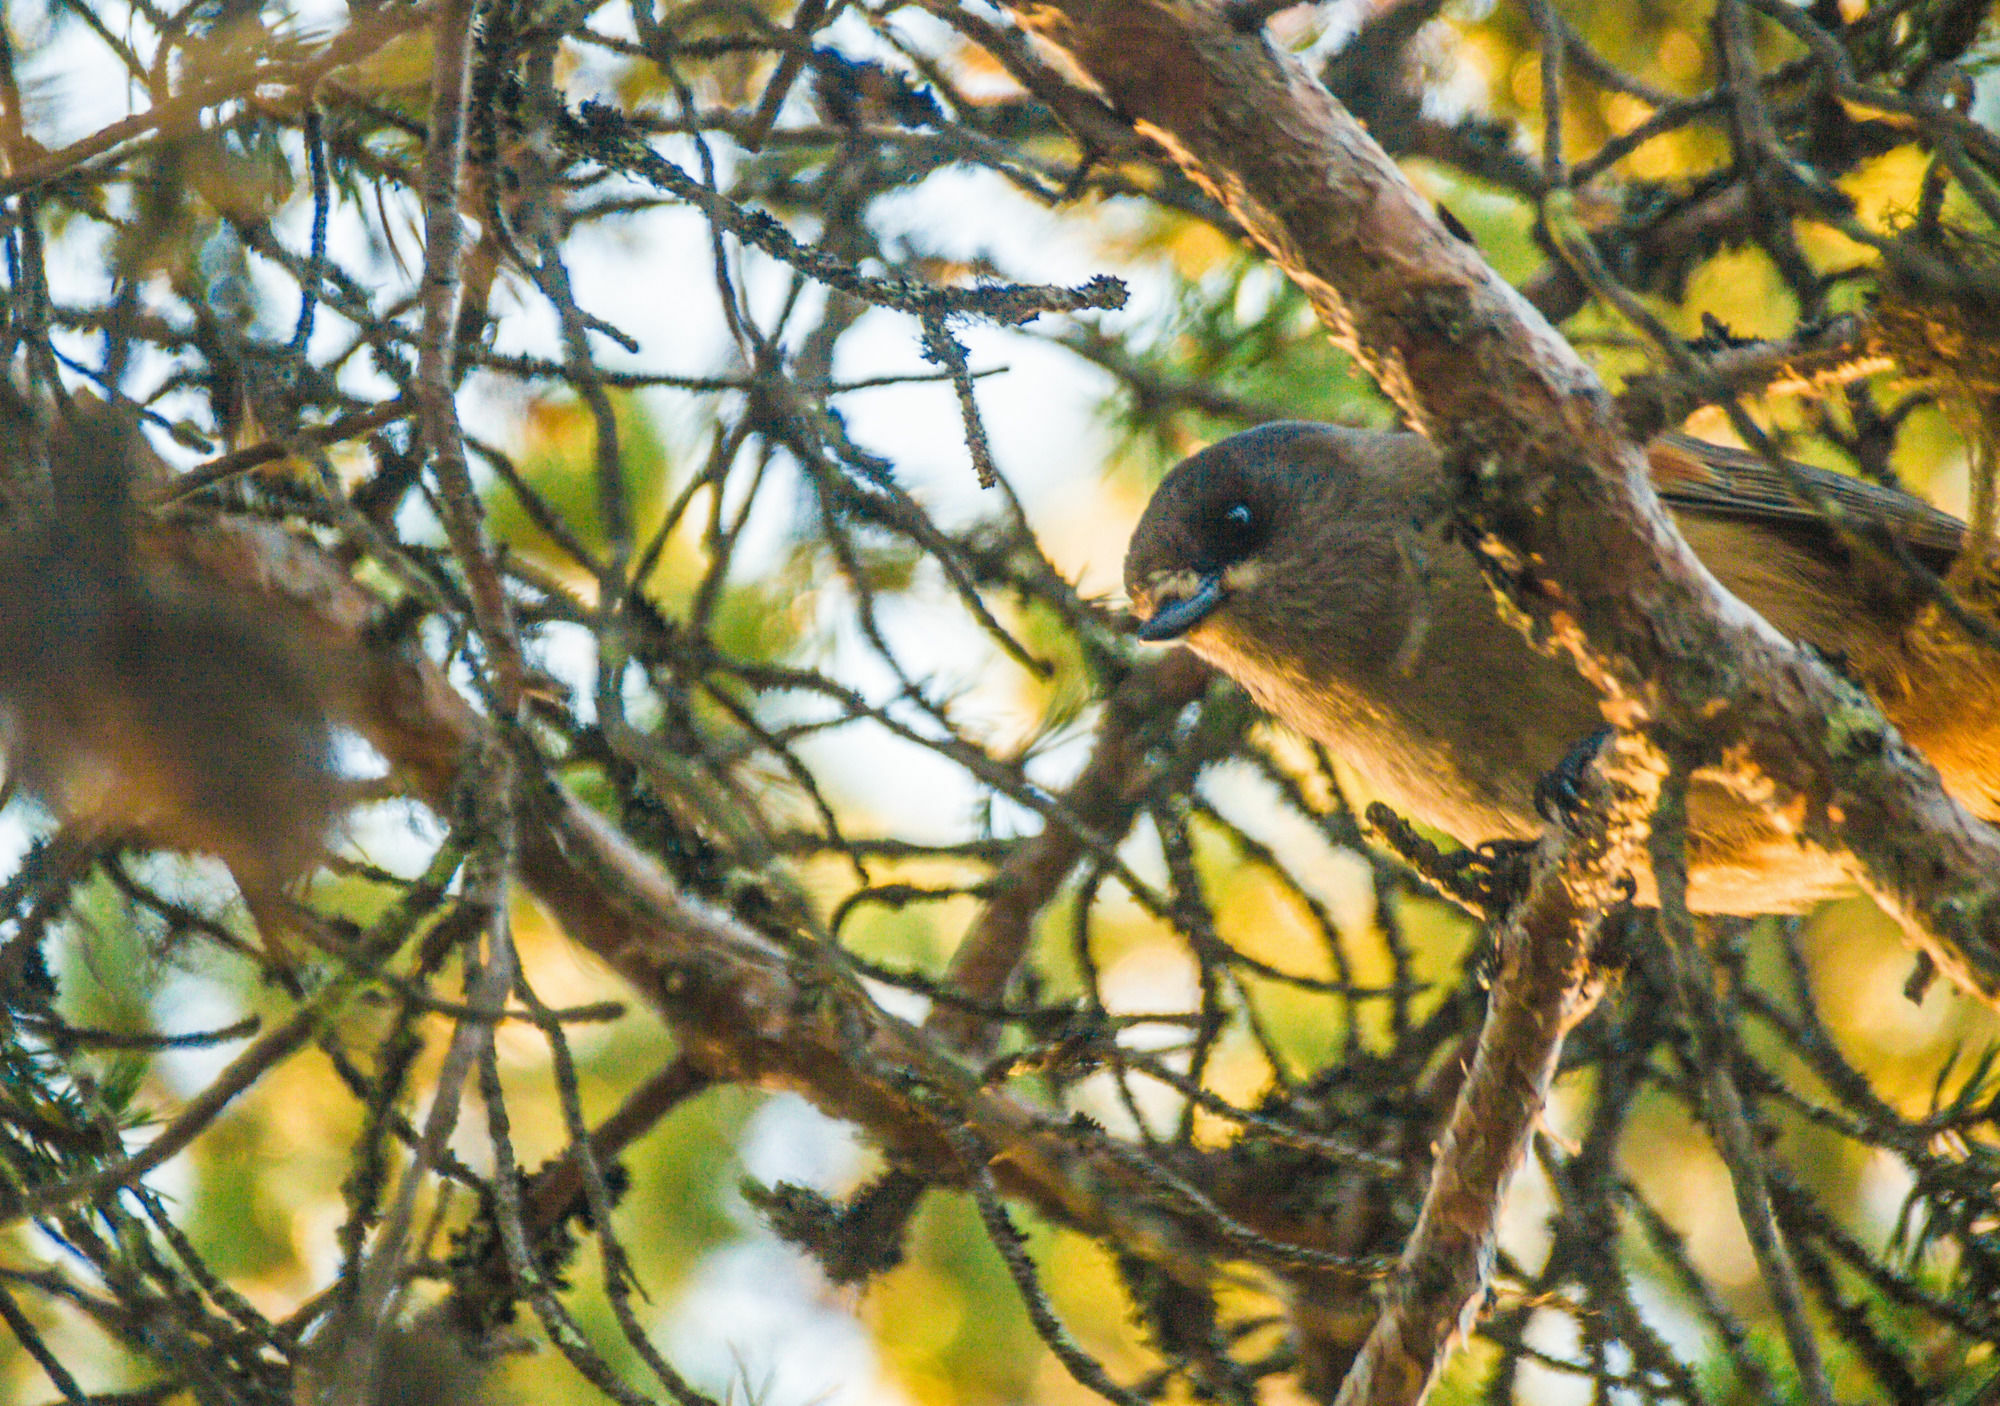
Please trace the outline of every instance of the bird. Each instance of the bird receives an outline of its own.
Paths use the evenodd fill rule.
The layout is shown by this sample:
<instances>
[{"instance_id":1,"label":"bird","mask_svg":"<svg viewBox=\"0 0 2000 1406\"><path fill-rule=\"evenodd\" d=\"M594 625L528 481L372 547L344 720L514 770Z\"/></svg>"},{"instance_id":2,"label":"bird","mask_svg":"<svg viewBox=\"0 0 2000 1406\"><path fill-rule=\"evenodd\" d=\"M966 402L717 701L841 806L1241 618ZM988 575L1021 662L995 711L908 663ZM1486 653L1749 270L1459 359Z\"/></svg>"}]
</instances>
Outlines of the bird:
<instances>
[{"instance_id":1,"label":"bird","mask_svg":"<svg viewBox=\"0 0 2000 1406\"><path fill-rule=\"evenodd\" d=\"M1537 788L1606 729L1598 695L1567 660L1538 652L1497 610L1493 591L1455 521L1452 492L1438 451L1424 435L1282 421L1234 434L1181 461L1164 478L1132 532L1124 578L1141 640L1181 643L1244 686L1262 708L1345 759L1367 789L1399 813L1467 844L1531 840L1542 832ZM1982 819L2000 819L2000 650L1925 611L1927 598L1900 564L1836 534L1761 456L1670 433L1647 445L1652 480L1686 540L1721 583L1792 640L1811 646L1870 691L1902 736L1925 752L1951 794ZM1688 795L1688 906L1697 913L1795 913L1853 889L1846 865L1713 774L1695 772ZM1961 521L1909 494L1824 469L1790 465L1877 541L1892 541L1930 570L1947 571L1967 533ZM1650 869L1633 874L1639 904L1657 902Z\"/></svg>"}]
</instances>

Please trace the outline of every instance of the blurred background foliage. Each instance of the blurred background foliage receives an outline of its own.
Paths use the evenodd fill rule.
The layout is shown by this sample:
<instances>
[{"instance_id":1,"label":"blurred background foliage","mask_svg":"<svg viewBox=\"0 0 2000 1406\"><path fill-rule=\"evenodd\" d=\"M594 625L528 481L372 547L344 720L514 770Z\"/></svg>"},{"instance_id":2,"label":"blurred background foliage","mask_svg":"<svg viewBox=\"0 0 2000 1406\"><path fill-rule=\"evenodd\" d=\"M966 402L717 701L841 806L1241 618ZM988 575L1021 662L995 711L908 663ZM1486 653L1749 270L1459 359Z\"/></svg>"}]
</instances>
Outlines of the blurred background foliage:
<instances>
[{"instance_id":1,"label":"blurred background foliage","mask_svg":"<svg viewBox=\"0 0 2000 1406\"><path fill-rule=\"evenodd\" d=\"M1386 426L1393 412L1211 200L1139 147L1090 152L1022 83L1034 52L978 5L642 3L489 5L481 32L461 401L483 503L543 679L542 741L558 773L690 887L741 912L795 894L911 1018L991 899L995 869L1043 827L1089 756L1111 692L1149 659L1118 632L1118 560L1151 485L1182 454L1249 423L1287 416ZM155 445L181 469L270 443L282 452L208 496L212 509L282 521L338 550L356 505L432 580L451 579L403 418L304 452L302 433L409 394L431 40L397 5L61 0L7 6L10 347L34 369L145 402ZM1362 841L1351 777L1217 685L1167 712L1113 854L1086 861L1038 907L1002 1050L1016 1084L1152 1149L1243 1147L1250 1133L1146 1069L1323 1130L1427 1146L1423 1112L1477 1024L1478 928ZM1875 909L1858 899L1720 937L1731 1013L1804 1240L1842 1399L1985 1400L2000 1369L2000 1224L1992 1216L1995 1017L1941 988L1906 994L1912 962ZM763 1404L1076 1402L1092 1397L1042 1340L972 1198L948 1189L920 1198L901 1262L860 1284L835 1284L755 1206L779 1182L843 1199L880 1182L880 1153L800 1098L723 1085L689 1094L621 1152L619 1226L647 1335L700 1392ZM298 1344L345 1271L371 1087L397 1011L386 986L258 1080L140 1191L4 1230L0 1396L7 1400L283 1400ZM1639 962L1578 1038L1540 1149L1510 1208L1496 1313L1439 1400L1794 1400L1786 1358L1661 994ZM108 1137L142 1138L222 1070L250 1018L280 1024L293 1009L213 860L107 854L43 911L33 901L49 816L13 799L5 1099L12 1191L99 1163ZM1680 336L1716 349L1879 304L1880 247L1921 221L1989 241L1991 194L1942 177L1917 124L1816 100L1797 80L1772 85L1787 142L1852 201L1847 220L1671 220L1739 179L1727 123L1688 119L1611 163L1586 193L1585 214L1630 287ZM1543 99L1537 5L1333 2L1276 13L1270 35L1324 72L1511 282L1542 292L1615 389L1661 366L1614 313L1561 295L1537 226ZM656 185L565 154L548 101L609 103L682 168L862 272L958 289L1119 276L1130 302L1002 326L951 320L1003 486L977 490L957 398L912 318L798 275ZM1173 1334L1140 1256L1017 1209L1047 1302L1084 1352L1148 1394L1306 1399L1277 1279L1235 1271L1214 1289L1221 1369ZM1982 413L1951 381L1888 360L1863 376L1753 391L1744 402L1804 459L1898 480L1963 514ZM1573 163L1721 79L1707 3L1555 4L1552 13L1616 86L1569 75L1560 132ZM672 1038L525 896L512 912L523 970L566 1027L582 1112L595 1125L671 1058ZM1984 6L1818 0L1801 12L1839 34L1865 82L1908 91L1947 59L1976 122L2000 112ZM386 778L345 820L313 908L365 926L429 863L447 823ZM453 1147L471 1170L427 1190L408 1315L455 1293L493 1151L470 1116ZM569 1144L544 1033L509 1021L494 1036L520 1166L531 1171ZM521 1404L599 1400L531 1314L506 1305L486 1393ZM585 1230L558 1277L584 1337L623 1381L647 1379L609 1301L597 1239ZM402 28L314 86L242 79L368 23ZM201 1335L165 1331L179 1294L276 1342L209 1374ZM1351 1253L1393 1254L1422 1183L1384 1177ZM416 1119L443 1058L450 1021L427 1016L395 1105ZM90 155L69 145L207 83L229 91ZM1332 1180L1276 1163L1269 1199L1336 1209ZM622 552L636 626L604 627L606 560ZM1757 23L1758 65L1799 65L1797 40ZM574 296L531 273L538 237L561 249ZM434 609L421 638L444 661L463 644ZM356 576L394 597L400 578L370 554ZM300 279L318 271L317 320L300 335ZM1608 1156L1610 1190L1592 1201L1572 1183ZM1691 406L1688 429L1728 439L1720 410ZM154 1048L151 1038L235 1029L222 1043ZM1548 1267L1552 1232L1596 1267ZM1577 1247L1579 1207L1613 1217ZM641 747L603 725L614 701ZM354 775L383 771L356 741Z\"/></svg>"}]
</instances>

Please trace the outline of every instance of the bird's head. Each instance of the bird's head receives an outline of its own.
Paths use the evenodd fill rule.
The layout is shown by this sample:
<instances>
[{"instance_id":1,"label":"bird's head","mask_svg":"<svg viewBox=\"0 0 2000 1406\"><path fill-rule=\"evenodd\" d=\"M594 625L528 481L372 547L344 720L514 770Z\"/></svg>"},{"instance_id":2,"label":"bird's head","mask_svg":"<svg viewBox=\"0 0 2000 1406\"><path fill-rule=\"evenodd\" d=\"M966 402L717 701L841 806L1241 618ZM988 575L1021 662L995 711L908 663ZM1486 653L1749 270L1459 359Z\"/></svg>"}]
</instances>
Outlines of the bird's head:
<instances>
[{"instance_id":1,"label":"bird's head","mask_svg":"<svg viewBox=\"0 0 2000 1406\"><path fill-rule=\"evenodd\" d=\"M1394 575L1395 517L1418 512L1426 485L1435 483L1434 455L1420 438L1290 421L1265 425L1213 444L1175 467L1164 479L1133 533L1125 564L1126 584L1143 640L1185 640L1204 654L1225 655L1318 632L1323 640L1365 622L1375 600Z\"/></svg>"}]
</instances>

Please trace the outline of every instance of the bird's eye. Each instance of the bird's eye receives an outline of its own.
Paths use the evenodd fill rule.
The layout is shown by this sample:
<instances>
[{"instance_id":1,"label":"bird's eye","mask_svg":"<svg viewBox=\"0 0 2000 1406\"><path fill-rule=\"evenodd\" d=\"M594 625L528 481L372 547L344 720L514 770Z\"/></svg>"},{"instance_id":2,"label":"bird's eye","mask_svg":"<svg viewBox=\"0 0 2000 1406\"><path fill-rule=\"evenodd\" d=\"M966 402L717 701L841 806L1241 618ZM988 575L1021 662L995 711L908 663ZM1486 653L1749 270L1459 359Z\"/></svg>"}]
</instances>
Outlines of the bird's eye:
<instances>
[{"instance_id":1,"label":"bird's eye","mask_svg":"<svg viewBox=\"0 0 2000 1406\"><path fill-rule=\"evenodd\" d=\"M1225 560L1235 561L1247 556L1261 544L1264 534L1264 526L1259 516L1247 502L1237 501L1227 506L1217 519L1215 533L1217 546Z\"/></svg>"}]
</instances>

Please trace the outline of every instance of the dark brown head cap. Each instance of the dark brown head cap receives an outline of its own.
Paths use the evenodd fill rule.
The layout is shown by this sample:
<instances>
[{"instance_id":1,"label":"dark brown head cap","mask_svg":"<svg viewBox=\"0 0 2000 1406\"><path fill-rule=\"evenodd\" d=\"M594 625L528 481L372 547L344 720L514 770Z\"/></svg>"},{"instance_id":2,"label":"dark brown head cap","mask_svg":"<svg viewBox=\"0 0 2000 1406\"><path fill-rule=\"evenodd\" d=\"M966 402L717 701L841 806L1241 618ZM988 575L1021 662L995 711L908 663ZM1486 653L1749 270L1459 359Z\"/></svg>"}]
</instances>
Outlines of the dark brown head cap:
<instances>
[{"instance_id":1,"label":"dark brown head cap","mask_svg":"<svg viewBox=\"0 0 2000 1406\"><path fill-rule=\"evenodd\" d=\"M1125 582L1133 607L1143 618L1141 638L1161 640L1178 637L1268 570L1280 558L1316 550L1319 538L1359 501L1377 501L1388 479L1411 479L1410 469L1435 463L1429 445L1419 437L1304 422L1278 422L1251 429L1210 446L1177 465L1162 482L1134 532L1125 562Z\"/></svg>"}]
</instances>

